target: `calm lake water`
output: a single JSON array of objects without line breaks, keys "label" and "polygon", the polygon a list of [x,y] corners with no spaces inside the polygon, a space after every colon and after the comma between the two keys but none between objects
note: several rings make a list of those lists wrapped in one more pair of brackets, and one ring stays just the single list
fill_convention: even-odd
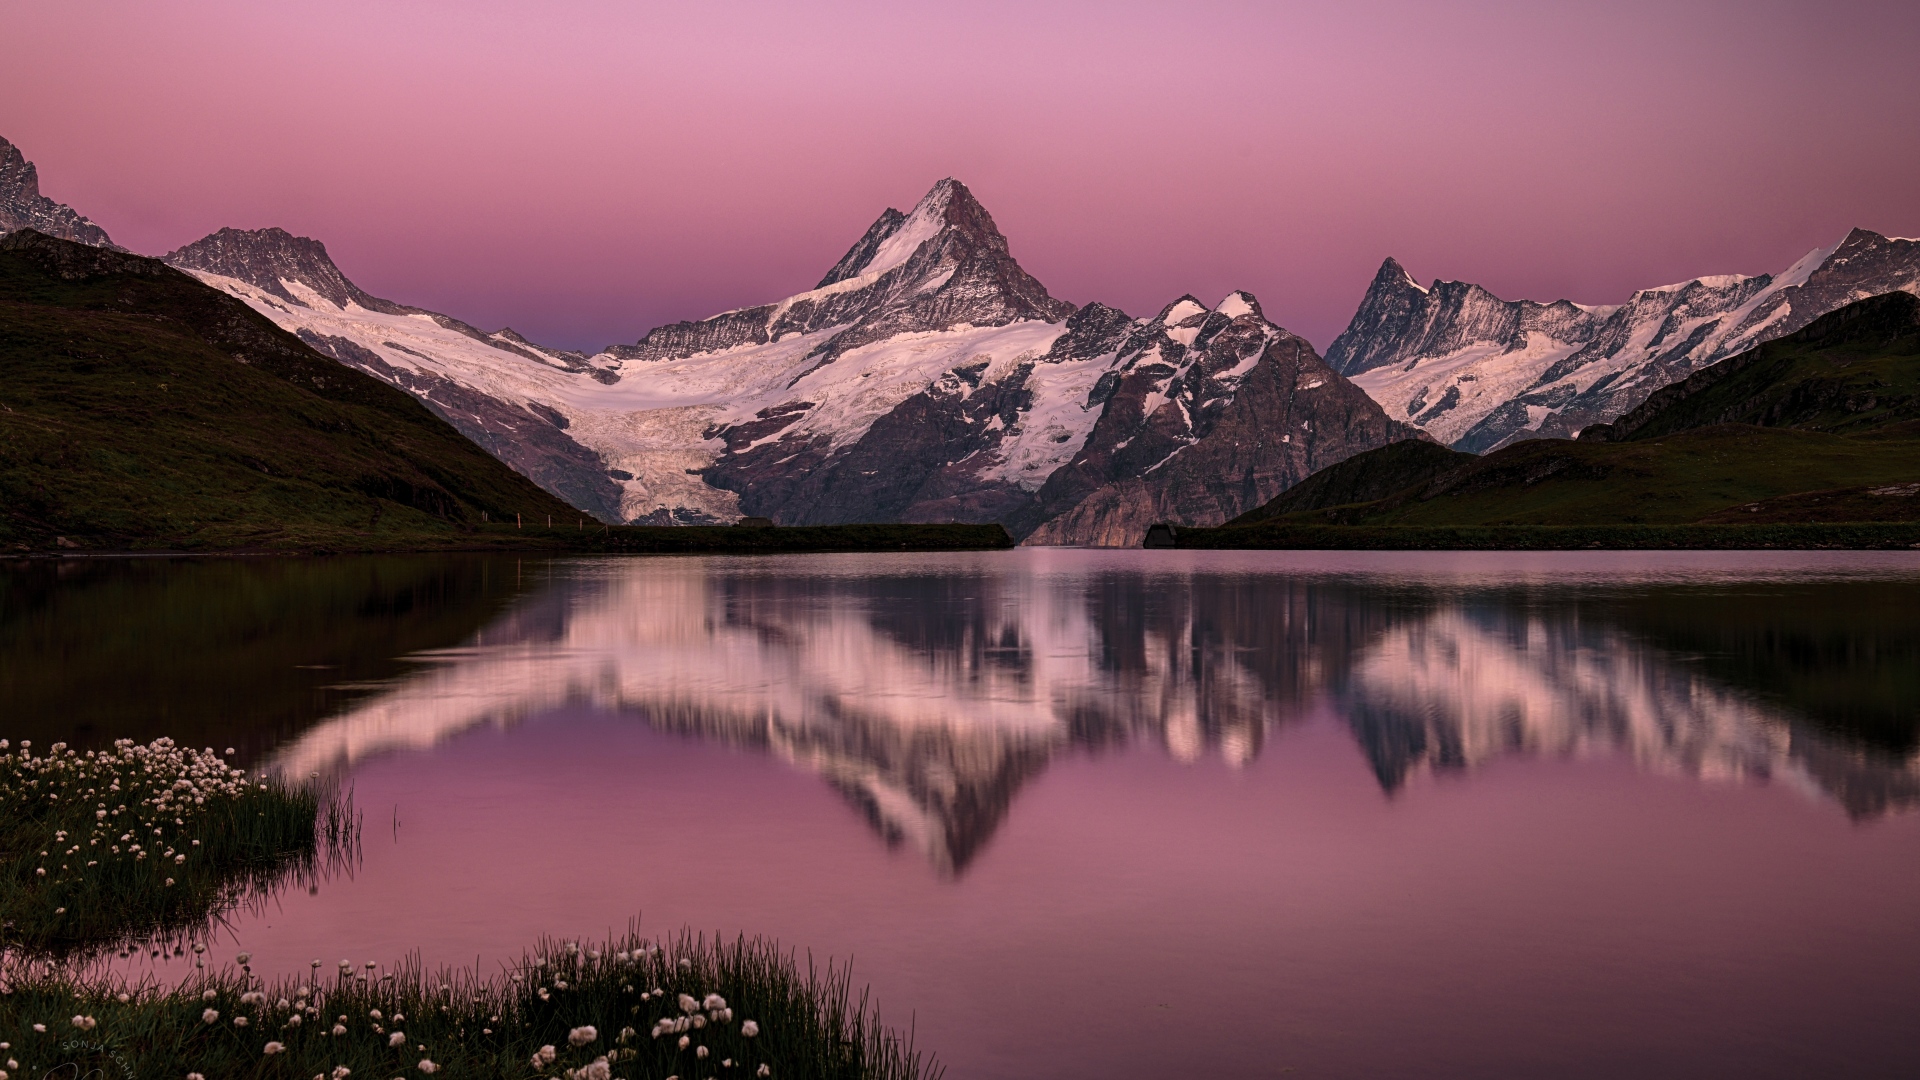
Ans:
[{"label": "calm lake water", "polygon": [[1920,953],[1920,555],[1833,553],[1342,554],[1037,550],[982,554],[533,560],[491,557],[15,563],[0,571],[0,683],[7,736],[95,745],[123,736],[237,747],[246,765],[340,778],[367,817],[360,865],[236,919],[228,937],[265,973],[303,973],[312,958],[494,965],[544,935],[602,935],[641,915],[643,930],[762,934],[853,965],[892,1025],[912,1024],[954,1077],[1776,1077],[1920,1075],[1914,1024]]}]

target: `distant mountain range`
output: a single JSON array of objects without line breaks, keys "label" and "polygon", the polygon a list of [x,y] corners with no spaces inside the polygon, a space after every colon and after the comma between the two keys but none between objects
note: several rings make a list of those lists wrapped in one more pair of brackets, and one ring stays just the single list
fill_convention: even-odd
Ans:
[{"label": "distant mountain range", "polygon": [[1310,478],[1230,524],[1479,526],[1483,525],[1734,524],[1920,521],[1920,334],[1920,296],[1895,292],[1858,300],[1783,337],[1761,344],[1660,389],[1612,423],[1591,425],[1575,440],[1530,440],[1479,456],[1431,444],[1401,443],[1358,454]]},{"label": "distant mountain range", "polygon": [[[1260,506],[1317,470],[1373,448],[1416,437],[1479,453],[1528,438],[1566,437],[1632,409],[1662,386],[1865,295],[1920,288],[1920,243],[1857,230],[1834,248],[1817,249],[1778,276],[1708,278],[1638,293],[1617,308],[1501,300],[1476,285],[1440,281],[1424,289],[1390,258],[1324,361],[1307,342],[1269,321],[1252,295],[1236,291],[1215,307],[1181,296],[1151,318],[1058,300],[1017,264],[987,211],[958,180],[939,182],[909,213],[888,208],[812,289],[779,301],[653,329],[637,342],[582,355],[367,294],[337,269],[320,242],[278,230],[221,230],[164,258],[239,299],[333,359],[408,391],[464,434],[559,498],[605,522],[708,524],[756,514],[786,524],[903,521],[1003,522],[1026,543],[1136,545],[1152,521],[1213,526]],[[105,230],[39,194],[33,166],[0,139],[0,232],[23,227],[109,247]]]},{"label": "distant mountain range", "polygon": [[1897,291],[1920,293],[1920,242],[1855,229],[1837,245],[1813,250],[1778,275],[1708,277],[1634,293],[1626,304],[1605,307],[1501,300],[1476,284],[1437,281],[1423,288],[1391,257],[1383,264],[1349,326],[1328,348],[1327,361],[1399,418],[1458,450],[1481,453],[1530,438],[1571,438],[1589,424],[1605,422],[1639,405],[1654,391],[1761,342],[1786,335],[1857,299]]},{"label": "distant mountain range", "polygon": [[489,334],[448,317],[369,296],[340,274],[319,243],[275,230],[224,230],[169,254],[166,260],[248,303],[332,358],[413,392],[457,428],[554,493],[605,521],[695,525],[762,515],[788,525],[881,521],[1005,522],[1017,537],[1045,543],[1137,545],[1151,521],[1170,516],[1217,524],[1266,500],[1319,468],[1384,442],[1419,436],[1323,363],[1309,344],[1268,321],[1251,295],[1236,292],[1215,308],[1183,296],[1149,320],[1055,299],[1014,260],[988,213],[959,181],[941,180],[909,214],[888,208],[812,290],[772,303],[658,328],[633,345],[613,346],[591,357],[537,346],[509,330]]}]

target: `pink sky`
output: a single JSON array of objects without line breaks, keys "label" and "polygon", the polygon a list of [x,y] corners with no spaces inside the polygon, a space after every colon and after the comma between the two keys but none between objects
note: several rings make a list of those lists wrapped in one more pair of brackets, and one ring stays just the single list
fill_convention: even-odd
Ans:
[{"label": "pink sky", "polygon": [[1213,303],[1234,287],[1255,291],[1270,316],[1323,347],[1344,327],[1381,258],[1395,254],[1418,277],[1475,280],[1503,296],[1619,303],[1633,290],[1714,273],[1775,271],[1854,226],[1920,236],[1919,6],[1912,3],[1057,3],[273,3],[86,3],[12,6],[0,79],[0,131],[40,166],[43,191],[93,217],[125,246],[158,254],[220,227],[280,227],[324,240],[346,274],[374,293],[571,348],[634,340],[652,325],[774,299],[812,286],[886,205],[907,208],[941,176],[962,178],[994,215],[1018,259],[1058,296],[1149,314],[1185,291]]}]

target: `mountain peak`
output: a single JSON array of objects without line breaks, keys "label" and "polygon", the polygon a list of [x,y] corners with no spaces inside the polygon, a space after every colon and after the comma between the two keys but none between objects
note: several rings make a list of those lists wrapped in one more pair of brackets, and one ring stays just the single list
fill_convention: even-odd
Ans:
[{"label": "mountain peak", "polygon": [[986,211],[961,182],[950,177],[938,181],[907,215],[889,206],[862,237],[814,288],[818,289],[857,277],[875,277],[909,261],[924,243],[951,229],[961,230],[996,254],[1006,254],[1006,243]]},{"label": "mountain peak", "polygon": [[71,208],[40,194],[36,167],[15,145],[0,136],[0,235],[28,227],[42,234],[94,246],[124,250],[110,240],[105,230]]},{"label": "mountain peak", "polygon": [[606,351],[619,361],[672,359],[748,344],[765,344],[792,333],[814,333],[829,327],[841,328],[809,353],[817,365],[829,363],[846,351],[905,332],[942,332],[960,326],[1000,326],[1019,321],[1057,322],[1074,313],[1075,305],[1049,296],[1044,286],[1018,265],[988,212],[959,180],[947,177],[935,184],[908,214],[888,207],[815,288],[774,303],[725,312],[705,320],[654,328],[634,346],[613,346]]},{"label": "mountain peak", "polygon": [[351,303],[370,310],[401,314],[401,306],[367,294],[347,278],[332,261],[323,242],[275,227],[253,230],[225,228],[165,255],[165,261],[176,266],[237,279],[293,303],[311,307],[309,299],[296,295],[288,286],[296,283],[343,310]]},{"label": "mountain peak", "polygon": [[1265,317],[1257,298],[1247,290],[1236,290],[1228,295],[1214,310],[1229,319],[1235,319],[1249,314],[1264,321]]},{"label": "mountain peak", "polygon": [[1401,290],[1409,287],[1422,294],[1429,292],[1428,288],[1422,286],[1393,256],[1389,256],[1383,261],[1370,286],[1370,293],[1374,290]]}]

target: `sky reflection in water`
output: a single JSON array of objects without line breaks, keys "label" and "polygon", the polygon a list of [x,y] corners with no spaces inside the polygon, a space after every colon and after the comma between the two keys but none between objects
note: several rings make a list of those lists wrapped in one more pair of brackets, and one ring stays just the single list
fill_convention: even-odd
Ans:
[{"label": "sky reflection in water", "polygon": [[912,1021],[955,1076],[1690,1076],[1897,1075],[1920,1064],[1908,1039],[1911,970],[1920,957],[1920,680],[1920,566],[1910,555],[1390,555],[1025,551],[987,555],[608,560],[522,565],[520,594],[465,645],[439,650],[280,744],[267,765],[342,776],[367,812],[368,851],[357,873],[238,920],[232,935],[263,970],[297,972],[313,957],[493,964],[543,934],[598,934],[644,912],[644,926],[760,933],[855,963],[893,1023]]}]

